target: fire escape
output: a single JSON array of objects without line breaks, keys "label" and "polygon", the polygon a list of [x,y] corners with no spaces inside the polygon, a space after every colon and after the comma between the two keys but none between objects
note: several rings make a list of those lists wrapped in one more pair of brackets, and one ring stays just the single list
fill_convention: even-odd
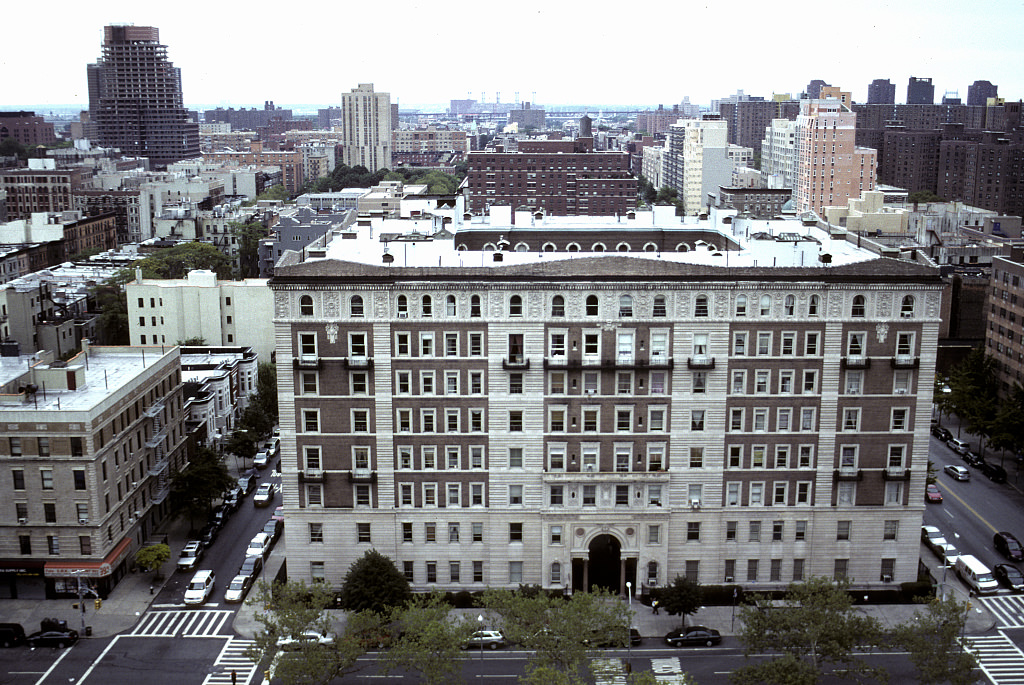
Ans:
[{"label": "fire escape", "polygon": [[163,420],[164,401],[161,399],[144,410],[144,415],[152,419],[152,435],[146,442],[146,447],[152,450],[153,461],[149,471],[150,475],[157,478],[157,487],[151,498],[154,504],[160,504],[165,500],[170,491],[171,483],[169,464],[169,457],[166,446],[167,428]]}]

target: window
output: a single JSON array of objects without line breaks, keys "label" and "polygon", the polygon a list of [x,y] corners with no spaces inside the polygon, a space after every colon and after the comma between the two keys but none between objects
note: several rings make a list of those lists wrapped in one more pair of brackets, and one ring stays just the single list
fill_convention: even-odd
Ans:
[{"label": "window", "polygon": [[767,393],[769,388],[770,375],[770,371],[766,370],[757,370],[755,373],[755,392],[761,394]]},{"label": "window", "polygon": [[903,482],[894,482],[890,481],[885,483],[885,505],[903,505]]},{"label": "window", "polygon": [[701,446],[691,446],[689,449],[689,464],[690,468],[703,468],[703,451],[705,449]]},{"label": "window", "polygon": [[849,541],[851,538],[851,529],[852,523],[848,520],[842,520],[837,522],[837,534],[836,539],[839,541]]},{"label": "window", "polygon": [[43,503],[44,515],[44,521],[47,523],[56,523],[56,504],[51,502]]},{"label": "window", "polygon": [[74,490],[87,490],[86,477],[86,471],[83,469],[77,469],[73,469]]},{"label": "window", "polygon": [[400,333],[396,333],[396,339],[395,348],[396,356],[410,356],[410,333],[398,332]]},{"label": "window", "polygon": [[316,333],[298,333],[298,344],[300,357],[305,358],[315,358],[317,355]]},{"label": "window", "polygon": [[793,560],[793,582],[802,582],[804,579],[804,564],[805,560],[801,558]]},{"label": "window", "polygon": [[523,578],[523,561],[509,561],[509,583],[521,583]]},{"label": "window", "polygon": [[481,317],[481,299],[479,295],[472,295],[470,301],[470,318],[477,318]]},{"label": "window", "polygon": [[760,506],[764,505],[764,482],[754,482],[750,484],[750,489],[749,502],[750,506]]},{"label": "window", "polygon": [[915,301],[913,295],[905,295],[902,301],[900,313],[901,318],[912,318],[914,315],[914,307]]},{"label": "window", "polygon": [[509,542],[523,542],[523,524],[520,522],[509,522]]},{"label": "window", "polygon": [[317,394],[318,390],[318,376],[316,372],[301,372],[300,380],[301,384],[301,394]]},{"label": "window", "polygon": [[707,374],[703,371],[695,371],[693,374],[693,381],[692,393],[706,393]]},{"label": "window", "polygon": [[402,538],[403,542],[413,543],[413,522],[402,522]]},{"label": "window", "polygon": [[759,560],[755,559],[749,559],[747,563],[747,582],[757,582],[758,578],[758,565]]},{"label": "window", "polygon": [[437,500],[437,487],[436,483],[423,483],[423,507],[436,507],[438,503]]},{"label": "window", "polygon": [[433,342],[434,342],[433,333],[427,332],[421,332],[419,341],[420,347],[420,357],[430,357],[434,355],[434,351]]},{"label": "window", "polygon": [[790,370],[783,370],[779,372],[779,394],[793,394],[794,375],[794,371]]},{"label": "window", "polygon": [[767,409],[761,408],[755,408],[753,411],[753,430],[756,432],[763,432],[767,431]]},{"label": "window", "polygon": [[397,314],[398,318],[408,318],[408,301],[406,295],[399,295],[397,298]]},{"label": "window", "polygon": [[733,336],[733,356],[744,356],[746,352],[747,339],[748,335],[746,332],[735,332]]},{"label": "window", "polygon": [[701,317],[709,317],[708,297],[705,295],[698,295],[695,299],[694,316],[699,318]]},{"label": "window", "polygon": [[523,315],[522,302],[522,297],[516,294],[511,296],[509,300],[509,317],[520,317]]},{"label": "window", "polygon": [[897,339],[896,354],[900,357],[906,357],[913,356],[914,352],[914,334],[909,332],[902,332],[897,334]]},{"label": "window", "polygon": [[785,316],[794,316],[795,312],[795,296],[791,294],[785,296],[784,301],[783,310]]},{"label": "window", "polygon": [[632,394],[633,377],[631,372],[618,372],[616,375],[616,394],[626,394],[624,395]]},{"label": "window", "polygon": [[803,377],[802,392],[805,394],[815,394],[817,389],[817,370],[803,370]]},{"label": "window", "polygon": [[582,499],[583,506],[596,506],[596,485],[584,485]]},{"label": "window", "polygon": [[371,523],[357,523],[357,543],[371,543]]},{"label": "window", "polygon": [[559,332],[552,332],[549,337],[549,355],[552,357],[564,357],[566,353],[566,337],[565,333]]},{"label": "window", "polygon": [[483,522],[474,522],[471,524],[472,542],[483,542]]},{"label": "window", "polygon": [[550,506],[555,506],[559,507],[564,505],[564,486],[560,485],[551,485],[549,491],[549,502]]},{"label": "window", "polygon": [[687,541],[700,541],[700,522],[691,521],[687,523]]},{"label": "window", "polygon": [[851,316],[857,318],[861,318],[865,317],[866,306],[865,305],[865,297],[862,295],[857,295],[853,298],[851,310]]},{"label": "window", "polygon": [[741,467],[743,455],[743,447],[738,445],[733,445],[729,447],[729,451],[727,468],[735,469]]},{"label": "window", "polygon": [[738,521],[726,521],[726,541],[736,541],[737,537]]},{"label": "window", "polygon": [[633,301],[631,295],[622,295],[619,299],[619,317],[624,318],[633,316]]},{"label": "window", "polygon": [[470,356],[478,357],[483,355],[483,334],[479,332],[469,332],[470,350]]},{"label": "window", "polygon": [[457,317],[457,305],[456,296],[449,294],[446,298],[446,316],[451,317]]},{"label": "window", "polygon": [[808,316],[818,316],[819,312],[819,307],[820,299],[818,295],[811,295],[809,299],[808,310]]},{"label": "window", "polygon": [[54,486],[53,479],[53,473],[52,469],[40,469],[41,483],[42,490],[53,490]]},{"label": "window", "polygon": [[460,562],[456,561],[449,561],[449,568],[450,582],[454,583],[458,583],[460,578]]},{"label": "window", "polygon": [[898,531],[898,520],[885,520],[883,530],[883,540],[896,540]]},{"label": "window", "polygon": [[665,296],[661,295],[654,296],[652,317],[658,318],[665,317],[667,313],[666,302]]},{"label": "window", "polygon": [[470,394],[483,394],[483,372],[479,371],[470,371]]},{"label": "window", "polygon": [[364,316],[364,306],[362,297],[358,295],[353,295],[350,299],[350,317],[355,318],[360,318]]},{"label": "window", "polygon": [[59,536],[47,536],[48,550],[49,555],[60,555],[59,542]]},{"label": "window", "polygon": [[585,301],[585,310],[587,316],[599,316],[599,301],[597,295],[588,295]]},{"label": "window", "polygon": [[848,559],[836,559],[834,563],[834,580],[842,580],[848,577]]},{"label": "window", "polygon": [[769,294],[765,294],[761,296],[759,303],[759,316],[766,317],[770,315],[771,302],[771,298]]},{"label": "window", "polygon": [[801,505],[808,505],[811,503],[810,496],[812,483],[809,481],[801,481],[796,484],[796,504]]},{"label": "window", "polygon": [[838,490],[837,497],[839,505],[851,505],[855,504],[855,483],[846,481],[842,481],[838,483]]},{"label": "window", "polygon": [[[652,371],[650,374],[650,395],[660,395],[665,394],[666,390],[665,381],[666,377],[666,373],[662,371]],[[641,387],[642,385],[642,378],[641,380]]]},{"label": "window", "polygon": [[523,468],[523,452],[521,447],[510,447],[508,452],[509,468]]},{"label": "window", "polygon": [[522,333],[508,334],[508,347],[509,363],[524,363],[524,339]]},{"label": "window", "polygon": [[751,454],[752,454],[751,465],[752,468],[765,468],[765,455],[767,449],[765,445],[756,445],[752,447]]},{"label": "window", "polygon": [[560,525],[552,525],[549,529],[549,536],[550,544],[555,545],[561,545],[563,538],[563,527]]},{"label": "window", "polygon": [[906,408],[893,408],[891,411],[891,430],[896,431],[903,431],[908,429],[908,418],[909,410]]},{"label": "window", "polygon": [[455,357],[459,356],[459,338],[457,333],[445,333],[444,339],[445,341],[445,356],[451,357]]},{"label": "window", "polygon": [[368,507],[371,503],[371,496],[370,485],[355,485],[355,505],[361,507]]},{"label": "window", "polygon": [[424,536],[425,542],[432,543],[436,542],[436,522],[426,522],[424,525]]},{"label": "window", "polygon": [[759,332],[757,335],[757,356],[770,356],[771,352],[771,332]]},{"label": "window", "polygon": [[807,332],[805,338],[805,343],[804,356],[817,356],[820,336],[818,332]]},{"label": "window", "polygon": [[518,372],[509,373],[509,394],[523,394],[523,374]]},{"label": "window", "polygon": [[308,295],[303,295],[300,299],[300,316],[314,316],[314,306],[312,297]]},{"label": "window", "polygon": [[[39,437],[37,440],[38,455],[42,457],[46,457],[50,456],[50,443],[48,437]],[[77,489],[84,489],[84,484],[83,487]],[[76,488],[77,486],[77,480],[76,482]]]},{"label": "window", "polygon": [[775,482],[773,489],[773,498],[772,505],[785,505],[787,500],[788,486],[788,482]]},{"label": "window", "polygon": [[555,295],[552,300],[551,309],[551,317],[565,317],[565,301],[563,296],[559,295]]},{"label": "window", "polygon": [[745,388],[746,372],[742,370],[733,370],[731,378],[731,394],[745,394]]},{"label": "window", "polygon": [[421,432],[426,433],[431,433],[435,432],[436,428],[435,420],[436,416],[434,409],[421,409],[420,423]]},{"label": "window", "polygon": [[744,295],[737,295],[735,302],[735,317],[745,317],[747,313],[747,297]]},{"label": "window", "polygon": [[740,493],[741,483],[737,482],[728,482],[726,489],[726,506],[740,506]]},{"label": "window", "polygon": [[365,409],[352,409],[352,426],[353,432],[369,432],[369,412]]},{"label": "window", "polygon": [[[705,410],[691,410],[691,431],[703,431],[705,428]],[[651,430],[655,430],[653,427],[653,419],[654,415],[652,410],[652,423]]]},{"label": "window", "polygon": [[845,408],[843,411],[843,418],[842,431],[858,431],[860,428],[860,420],[861,412],[859,408]]},{"label": "window", "polygon": [[523,486],[515,484],[508,486],[509,505],[523,505]]},{"label": "window", "polygon": [[425,561],[426,573],[426,583],[437,583],[437,561]]},{"label": "window", "polygon": [[884,582],[891,582],[895,572],[895,558],[882,558],[880,566],[880,580]]},{"label": "window", "polygon": [[460,524],[456,522],[448,522],[448,539],[449,543],[458,543],[460,539]]},{"label": "window", "polygon": [[12,486],[14,490],[25,490],[25,481],[23,469],[12,469]]},{"label": "window", "polygon": [[760,521],[749,521],[749,532],[748,541],[753,542],[760,542]]},{"label": "window", "polygon": [[509,410],[509,432],[523,432],[523,410]]}]

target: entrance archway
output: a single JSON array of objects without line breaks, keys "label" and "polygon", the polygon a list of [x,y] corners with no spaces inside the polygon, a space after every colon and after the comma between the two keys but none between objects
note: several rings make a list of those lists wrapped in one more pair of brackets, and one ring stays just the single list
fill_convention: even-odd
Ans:
[{"label": "entrance archway", "polygon": [[593,587],[597,587],[607,589],[617,593],[620,592],[621,578],[621,544],[615,536],[607,534],[603,534],[594,538],[589,547],[589,557],[588,590]]}]

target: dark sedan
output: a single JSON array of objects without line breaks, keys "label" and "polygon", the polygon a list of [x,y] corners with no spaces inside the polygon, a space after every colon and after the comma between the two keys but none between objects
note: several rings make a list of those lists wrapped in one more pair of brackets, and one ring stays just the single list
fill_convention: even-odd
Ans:
[{"label": "dark sedan", "polygon": [[237,576],[238,575],[246,576],[254,581],[263,569],[263,560],[261,556],[257,555],[255,556],[247,556],[239,569]]},{"label": "dark sedan", "polygon": [[934,424],[931,428],[931,434],[939,439],[944,442],[954,438],[951,432],[945,428]]},{"label": "dark sedan", "polygon": [[665,637],[665,642],[670,645],[675,647],[690,646],[711,646],[720,643],[722,638],[719,631],[702,626],[690,626],[668,632]]},{"label": "dark sedan", "polygon": [[1005,531],[995,533],[993,540],[993,545],[998,552],[1011,561],[1020,561],[1024,560],[1024,547],[1018,539],[1012,534]]},{"label": "dark sedan", "polygon": [[271,544],[274,544],[280,536],[283,530],[283,522],[275,519],[269,519],[264,527],[263,532],[270,536],[271,540]]},{"label": "dark sedan", "polygon": [[1024,591],[1024,574],[1015,566],[1008,564],[997,564],[992,571],[996,579],[1002,584],[1015,592],[1019,592]]},{"label": "dark sedan", "polygon": [[53,647],[59,649],[72,645],[78,640],[79,636],[77,631],[73,630],[58,630],[54,631],[40,631],[30,634],[26,640],[30,647]]}]

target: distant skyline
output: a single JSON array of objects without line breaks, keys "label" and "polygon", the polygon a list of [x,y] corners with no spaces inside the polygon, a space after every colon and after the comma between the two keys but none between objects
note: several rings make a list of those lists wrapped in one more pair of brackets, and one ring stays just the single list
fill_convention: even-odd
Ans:
[{"label": "distant skyline", "polygon": [[612,5],[607,12],[590,5],[554,0],[532,7],[455,0],[430,6],[406,0],[391,4],[364,3],[315,7],[287,5],[241,12],[237,5],[183,1],[167,6],[113,0],[96,5],[59,1],[46,5],[46,19],[16,22],[20,30],[6,32],[0,51],[0,76],[4,107],[88,104],[86,65],[99,59],[104,25],[119,23],[156,26],[171,61],[181,69],[185,106],[261,106],[267,99],[282,107],[303,104],[340,105],[341,93],[369,81],[404,108],[470,98],[493,102],[500,91],[502,103],[532,101],[535,105],[625,103],[671,106],[686,97],[703,106],[741,90],[753,96],[801,92],[813,78],[850,90],[856,103],[867,101],[867,85],[877,77],[896,83],[896,102],[904,102],[908,77],[931,77],[938,103],[946,91],[956,91],[965,102],[969,85],[978,79],[992,81],[1007,100],[1024,99],[1024,45],[1015,34],[1024,21],[1024,3],[997,2],[975,7],[950,0],[890,2],[871,0],[842,7],[803,0],[782,5],[744,0],[704,7],[681,3],[640,11]]}]

